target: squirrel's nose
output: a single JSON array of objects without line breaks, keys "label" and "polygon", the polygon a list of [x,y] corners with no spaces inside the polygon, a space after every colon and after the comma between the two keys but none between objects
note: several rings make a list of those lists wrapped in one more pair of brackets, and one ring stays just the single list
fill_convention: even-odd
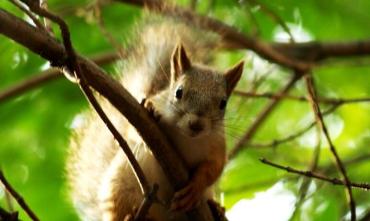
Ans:
[{"label": "squirrel's nose", "polygon": [[189,127],[192,131],[197,133],[202,131],[204,128],[203,124],[198,120],[194,121],[190,121],[188,124]]}]

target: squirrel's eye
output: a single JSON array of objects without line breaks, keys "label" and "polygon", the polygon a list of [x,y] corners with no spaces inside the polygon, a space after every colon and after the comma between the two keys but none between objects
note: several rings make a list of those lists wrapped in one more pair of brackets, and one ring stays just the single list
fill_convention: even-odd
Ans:
[{"label": "squirrel's eye", "polygon": [[180,86],[176,91],[175,95],[177,99],[181,99],[183,95],[183,90]]},{"label": "squirrel's eye", "polygon": [[219,106],[219,107],[221,110],[225,109],[227,102],[227,101],[225,98],[221,100]]}]

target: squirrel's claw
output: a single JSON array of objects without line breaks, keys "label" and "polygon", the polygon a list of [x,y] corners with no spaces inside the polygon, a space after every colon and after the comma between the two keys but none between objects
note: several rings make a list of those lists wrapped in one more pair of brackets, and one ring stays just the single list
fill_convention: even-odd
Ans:
[{"label": "squirrel's claw", "polygon": [[194,182],[190,182],[186,187],[175,193],[174,197],[172,201],[171,208],[170,208],[173,212],[174,210],[178,211],[187,211],[193,209],[199,203],[202,196],[202,192],[203,192],[199,186]]},{"label": "squirrel's claw", "polygon": [[161,116],[159,112],[157,111],[156,110],[152,102],[148,99],[144,98],[143,100],[142,98],[141,104],[146,110],[147,108],[147,110],[153,119],[158,122],[160,120]]}]

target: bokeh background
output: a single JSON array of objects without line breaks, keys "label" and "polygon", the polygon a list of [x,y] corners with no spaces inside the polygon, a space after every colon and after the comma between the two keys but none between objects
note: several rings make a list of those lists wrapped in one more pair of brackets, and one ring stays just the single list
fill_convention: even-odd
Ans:
[{"label": "bokeh background", "polygon": [[[318,141],[321,140],[317,171],[332,177],[340,177],[325,139],[319,139],[314,127],[295,139],[276,145],[265,145],[275,140],[287,137],[301,131],[313,122],[314,116],[309,103],[284,98],[242,152],[234,159],[229,162],[217,186],[219,199],[227,209],[230,220],[308,220],[323,221],[349,219],[349,210],[343,186],[336,186],[316,180],[309,182],[305,178],[261,164],[259,158],[264,157],[275,162],[304,170],[309,169]],[[62,78],[43,84],[21,95],[0,101],[0,166],[11,183],[25,199],[36,214],[43,220],[79,220],[68,197],[64,168],[69,137],[77,115],[86,109],[88,105],[79,88]],[[305,1],[283,0],[270,1],[264,0],[203,0],[197,2],[194,9],[200,14],[211,16],[237,28],[241,31],[267,41],[289,42],[289,36],[278,21],[280,19],[288,27],[296,42],[317,41],[354,41],[370,38],[370,0],[309,0]],[[128,41],[133,28],[140,20],[142,9],[121,3],[107,3],[101,8],[100,15],[104,22],[103,27],[91,1],[61,0],[48,0],[49,9],[61,15],[69,25],[74,46],[81,55],[90,56],[116,50],[109,37],[123,45]],[[325,118],[330,134],[347,169],[350,179],[357,182],[370,182],[370,102],[343,104]],[[370,98],[370,61],[368,56],[353,58],[329,59],[317,65],[312,72],[320,97],[339,98]],[[290,71],[264,60],[250,50],[218,53],[214,62],[215,67],[225,68],[243,59],[247,62],[238,90],[252,93],[276,92],[288,82],[291,76]],[[35,76],[49,67],[49,63],[3,36],[0,36],[0,92],[24,80]],[[263,98],[248,98],[234,95],[229,103],[226,119],[227,142],[230,148],[241,138],[269,99]],[[353,189],[359,217],[370,212],[370,193],[362,190]],[[1,1],[0,6],[22,18],[30,20],[8,1]],[[304,81],[300,80],[289,93],[300,96],[307,96]],[[10,209],[7,195],[0,185],[0,207]],[[14,210],[20,211],[21,220],[29,220],[14,200],[10,200]],[[302,187],[306,183],[306,195],[299,207],[295,206],[302,194]],[[195,1],[175,1],[180,6],[190,8]],[[108,73],[115,73],[115,64],[104,65]],[[326,111],[332,105],[324,104],[320,107]],[[59,31],[54,27],[57,37]]]}]

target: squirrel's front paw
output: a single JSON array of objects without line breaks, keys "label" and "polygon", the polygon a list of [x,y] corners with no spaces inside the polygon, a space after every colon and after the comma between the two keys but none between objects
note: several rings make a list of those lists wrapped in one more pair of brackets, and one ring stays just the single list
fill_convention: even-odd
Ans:
[{"label": "squirrel's front paw", "polygon": [[188,210],[192,209],[198,205],[202,197],[204,189],[197,182],[191,181],[186,187],[175,193],[174,197],[171,204],[171,210],[184,211],[188,211]]},{"label": "squirrel's front paw", "polygon": [[147,109],[147,110],[154,120],[158,122],[159,121],[161,117],[160,113],[156,110],[153,103],[148,99],[144,98],[141,102],[141,106],[142,104],[144,108]]}]

